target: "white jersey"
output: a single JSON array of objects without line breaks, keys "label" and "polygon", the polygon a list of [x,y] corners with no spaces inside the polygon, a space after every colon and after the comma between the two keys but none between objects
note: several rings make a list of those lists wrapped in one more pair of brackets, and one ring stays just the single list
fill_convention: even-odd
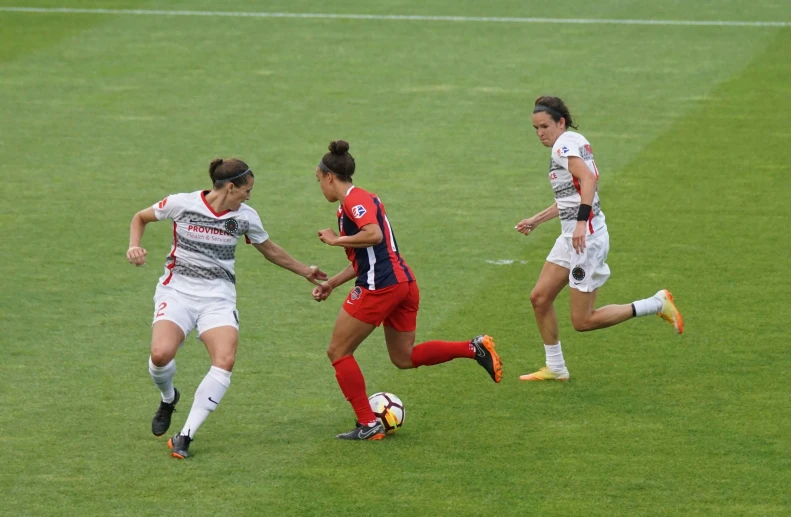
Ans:
[{"label": "white jersey", "polygon": [[236,297],[234,265],[236,244],[243,235],[247,243],[261,243],[267,240],[268,236],[256,211],[243,203],[237,211],[215,212],[206,199],[204,190],[195,192],[170,195],[152,207],[158,220],[173,219],[173,238],[172,249],[166,260],[165,271],[159,282],[180,292],[201,297],[223,298],[235,302]]},{"label": "white jersey", "polygon": [[[561,223],[562,236],[571,237],[576,226],[578,210],[581,202],[580,189],[580,183],[568,170],[568,157],[580,157],[598,179],[599,173],[594,161],[594,157],[590,144],[584,136],[575,132],[565,131],[556,141],[552,149],[549,176],[559,211],[559,216]],[[592,205],[591,215],[588,221],[588,235],[606,231],[605,217],[601,209],[597,186]]]}]

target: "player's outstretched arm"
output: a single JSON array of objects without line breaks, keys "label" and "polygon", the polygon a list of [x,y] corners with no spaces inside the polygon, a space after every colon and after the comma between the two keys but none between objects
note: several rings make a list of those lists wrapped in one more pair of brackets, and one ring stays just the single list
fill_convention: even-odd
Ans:
[{"label": "player's outstretched arm", "polygon": [[328,279],[327,275],[316,266],[309,266],[302,263],[295,259],[282,248],[269,239],[262,243],[254,244],[257,250],[262,253],[267,260],[279,266],[305,278],[312,283],[318,285],[323,281]]},{"label": "player's outstretched arm", "polygon": [[553,205],[530,218],[524,219],[518,223],[515,227],[516,230],[526,235],[530,234],[538,225],[559,216],[559,212],[557,203],[553,203]]},{"label": "player's outstretched arm", "polygon": [[147,251],[140,246],[142,237],[145,229],[146,224],[157,221],[153,208],[150,207],[140,211],[133,216],[130,226],[130,233],[129,246],[126,255],[128,261],[135,266],[141,266],[145,264],[146,260]]},{"label": "player's outstretched arm", "polygon": [[327,281],[319,285],[313,289],[313,298],[317,301],[323,301],[327,299],[335,288],[343,284],[356,277],[357,275],[352,265],[348,265],[345,269],[335,275]]}]

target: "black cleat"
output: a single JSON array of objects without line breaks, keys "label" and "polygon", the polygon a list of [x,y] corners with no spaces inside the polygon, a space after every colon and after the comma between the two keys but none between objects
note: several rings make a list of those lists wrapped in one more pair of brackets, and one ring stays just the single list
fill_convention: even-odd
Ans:
[{"label": "black cleat", "polygon": [[349,440],[381,440],[386,436],[384,427],[378,420],[374,426],[360,425],[359,424],[353,429],[345,433],[339,434],[335,437],[338,439]]},{"label": "black cleat", "polygon": [[492,338],[486,335],[482,335],[471,340],[471,344],[475,347],[475,359],[489,374],[496,383],[500,383],[502,376],[502,364],[500,359],[495,350],[495,344]]},{"label": "black cleat", "polygon": [[171,417],[180,398],[180,394],[178,390],[174,388],[175,396],[173,402],[169,403],[162,401],[152,420],[152,433],[156,436],[161,436],[165,434],[169,428],[171,423]]},{"label": "black cleat", "polygon": [[183,435],[179,433],[175,435],[168,441],[168,445],[171,449],[171,456],[180,459],[184,459],[189,457],[188,449],[192,440],[188,435]]}]

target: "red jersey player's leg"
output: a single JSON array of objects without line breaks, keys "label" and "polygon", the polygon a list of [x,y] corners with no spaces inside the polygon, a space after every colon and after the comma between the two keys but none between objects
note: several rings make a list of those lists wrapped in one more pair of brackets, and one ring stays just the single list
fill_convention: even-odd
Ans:
[{"label": "red jersey player's leg", "polygon": [[337,435],[338,439],[361,440],[378,440],[385,437],[384,429],[377,420],[369,404],[363,375],[353,355],[357,348],[396,306],[400,303],[407,291],[400,283],[374,292],[356,285],[352,290],[344,303],[343,310],[339,313],[328,350],[328,356],[336,373],[336,378],[342,392],[353,408],[359,425],[350,431]]},{"label": "red jersey player's leg", "polygon": [[409,282],[409,294],[404,300],[385,320],[385,336],[391,360],[397,367],[404,369],[440,364],[458,358],[475,358],[480,365],[485,368],[495,382],[500,382],[502,375],[502,364],[495,350],[494,340],[487,336],[479,336],[469,341],[429,341],[414,346],[417,313],[419,309],[419,290],[416,282]]}]

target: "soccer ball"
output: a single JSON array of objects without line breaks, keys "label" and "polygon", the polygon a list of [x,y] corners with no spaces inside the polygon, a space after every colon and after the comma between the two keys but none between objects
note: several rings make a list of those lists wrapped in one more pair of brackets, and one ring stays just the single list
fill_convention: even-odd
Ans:
[{"label": "soccer ball", "polygon": [[392,434],[403,425],[405,418],[405,408],[403,403],[395,394],[384,392],[380,392],[374,394],[369,397],[369,402],[372,410],[385,429],[387,434]]}]

